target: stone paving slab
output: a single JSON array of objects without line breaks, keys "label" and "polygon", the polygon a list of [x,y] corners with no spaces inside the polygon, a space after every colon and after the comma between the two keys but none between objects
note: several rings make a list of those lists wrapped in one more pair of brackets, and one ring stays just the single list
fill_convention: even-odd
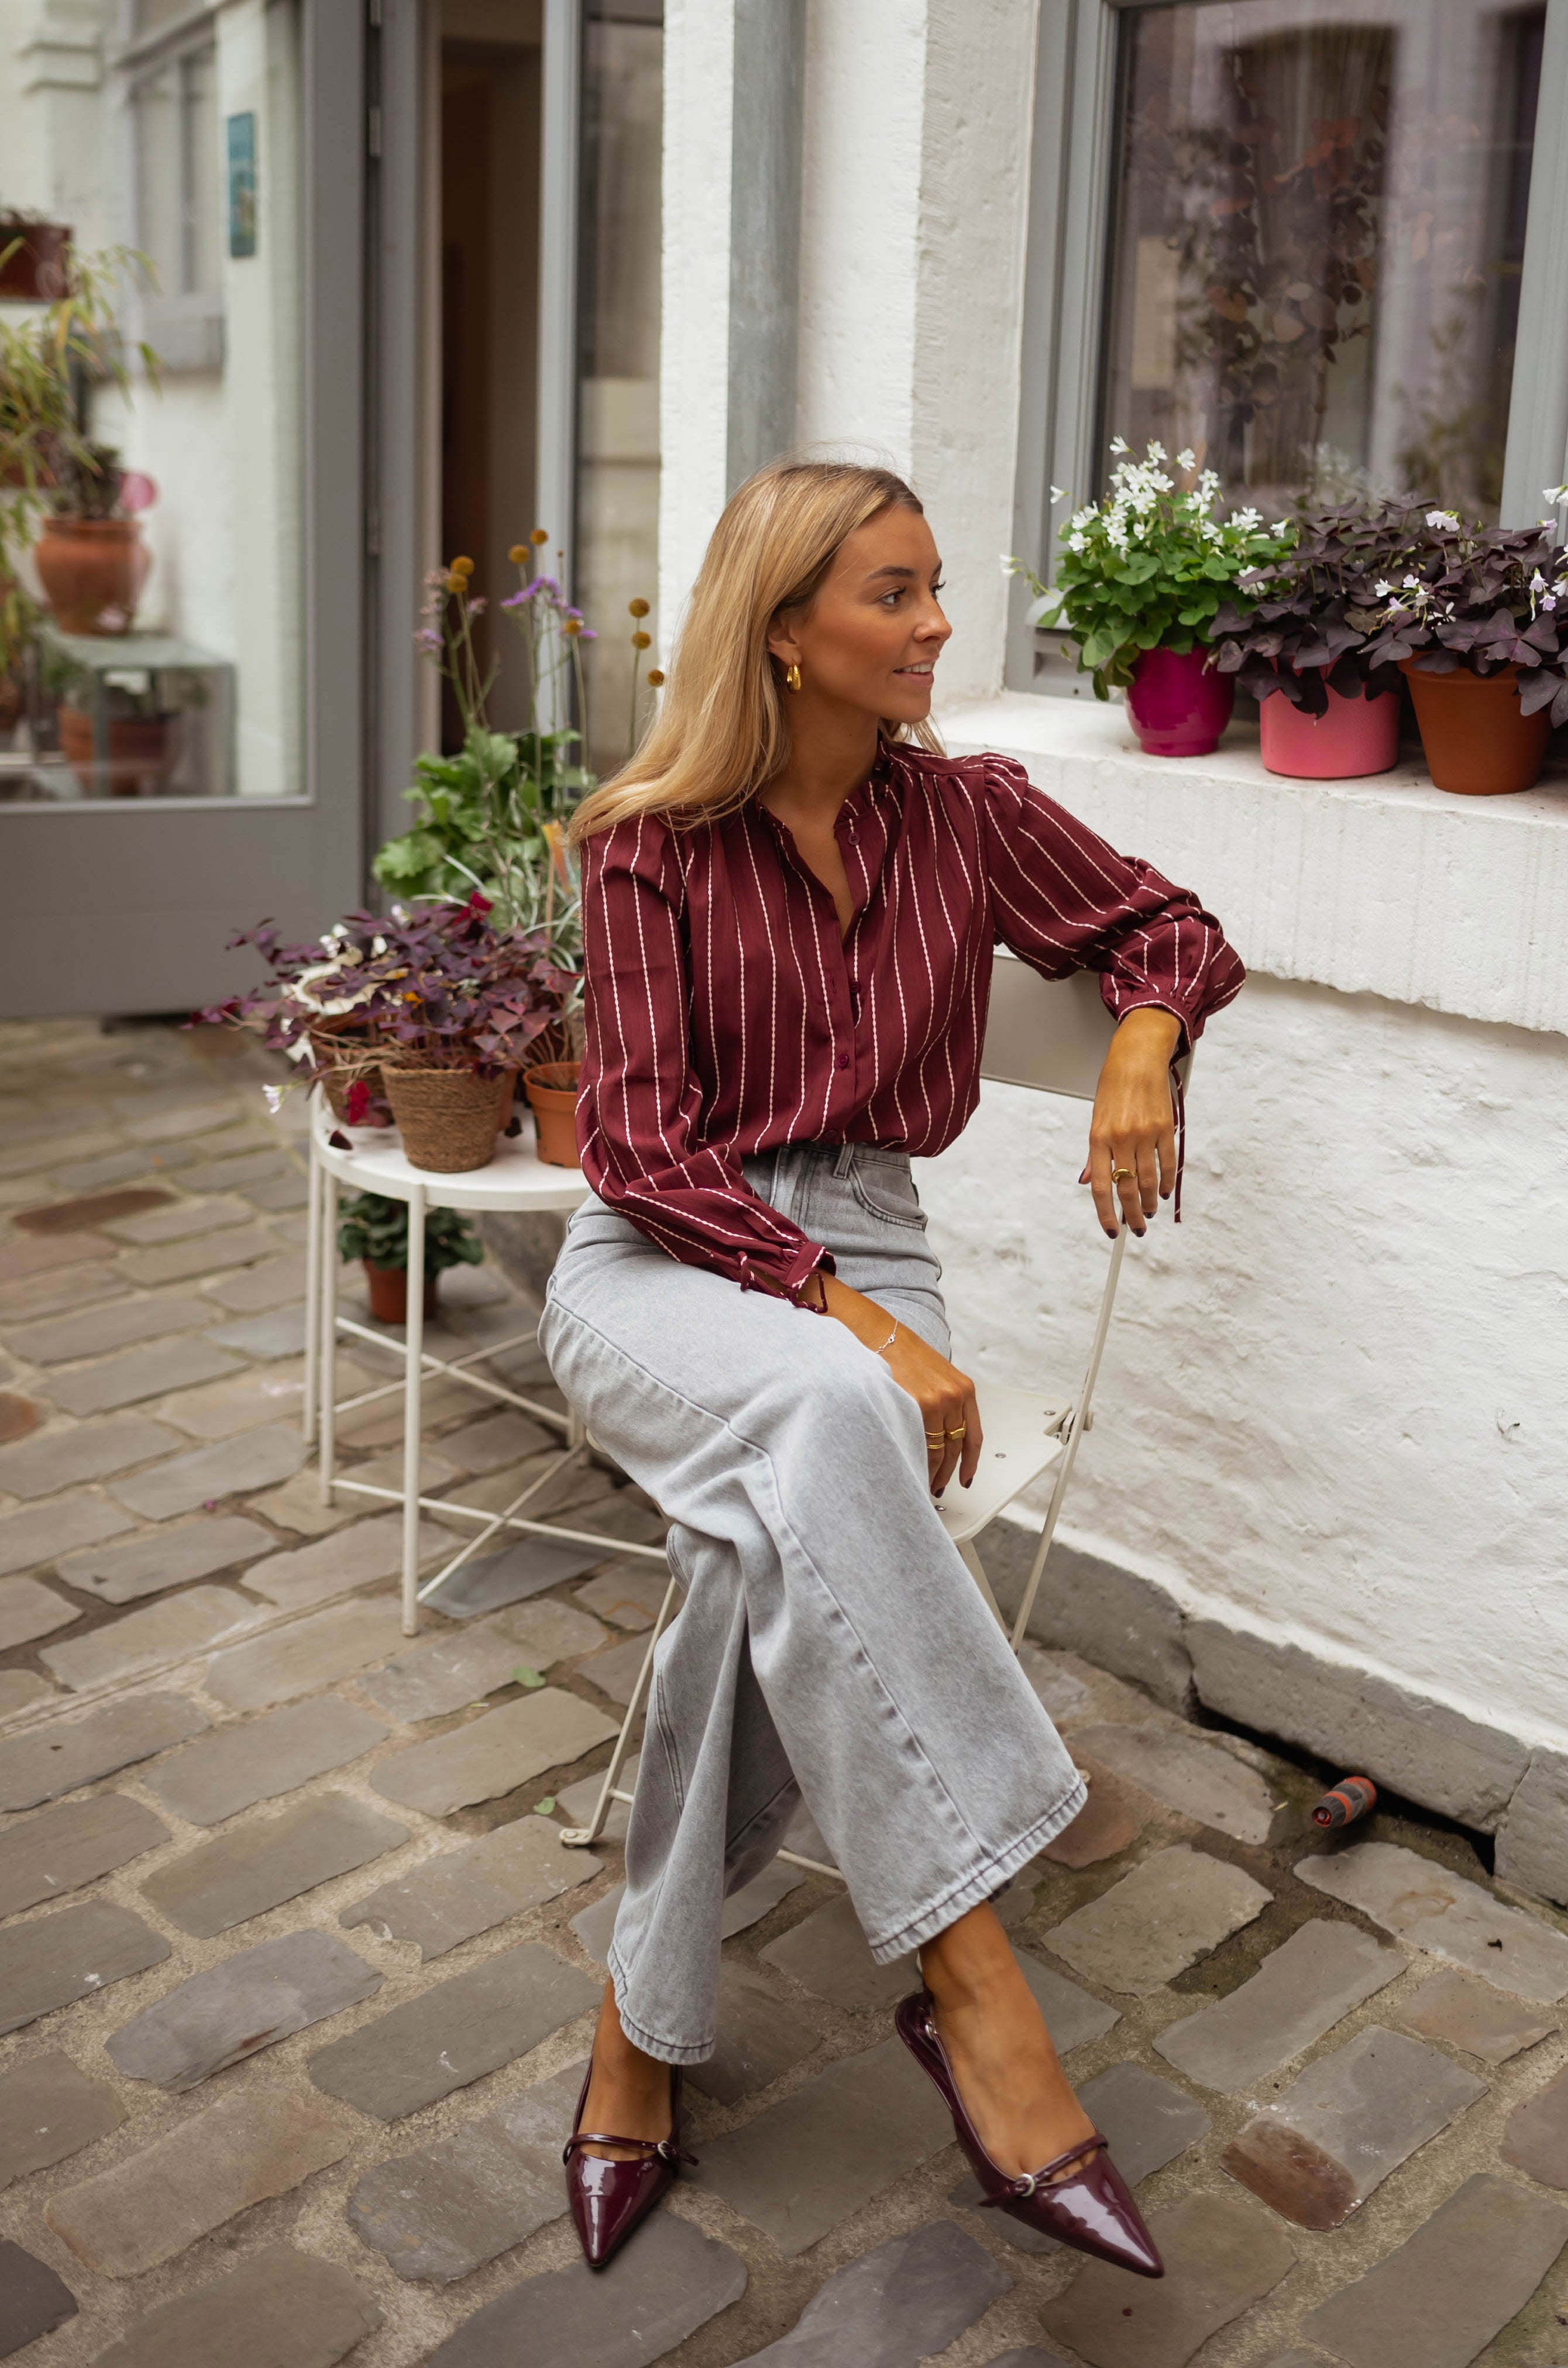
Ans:
[{"label": "stone paving slab", "polygon": [[591,1612],[621,1630],[635,1632],[644,1631],[655,1622],[668,1585],[669,1573],[648,1562],[627,1557],[574,1590],[576,1600]]},{"label": "stone paving slab", "polygon": [[1255,1918],[1270,1904],[1271,1894],[1241,1870],[1184,1845],[1155,1852],[1100,1896],[1052,1928],[1044,1944],[1078,1973],[1109,1989],[1139,1996],[1151,1994]]},{"label": "stone paving slab", "polygon": [[256,1720],[205,1736],[171,1755],[145,1779],[149,1788],[174,1812],[198,1827],[214,1826],[258,1802],[277,1797],[318,1776],[347,1765],[386,1737],[389,1730],[381,1721],[357,1705],[330,1695],[268,1713]]},{"label": "stone paving slab", "polygon": [[1521,1910],[1504,1904],[1481,1886],[1404,1848],[1369,1841],[1297,1863],[1297,1877],[1328,1896],[1346,1902],[1415,1947],[1450,1961],[1504,1990],[1541,2004],[1553,2004],[1568,1994],[1568,1939]]},{"label": "stone paving slab", "polygon": [[317,2102],[271,2089],[254,2088],[222,2098],[91,2180],[55,2192],[44,2207],[44,2221],[88,2267],[103,2275],[129,2278],[174,2257],[195,2240],[260,2201],[287,2192],[315,2172],[341,2159],[353,2141],[340,2120]]},{"label": "stone paving slab", "polygon": [[94,1307],[126,1297],[130,1289],[127,1280],[108,1263],[94,1263],[84,1266],[48,1272],[0,1287],[0,1325],[7,1333],[31,1320]]},{"label": "stone paving slab", "polygon": [[13,1239],[0,1248],[0,1282],[6,1283],[38,1272],[108,1258],[113,1254],[114,1245],[106,1237],[89,1231],[66,1235],[28,1235],[18,1240]]},{"label": "stone paving slab", "polygon": [[1247,1844],[1267,1843],[1280,1802],[1261,1775],[1222,1748],[1199,1739],[1192,1731],[1173,1725],[1094,1725],[1074,1728],[1074,1744],[1169,1807]]},{"label": "stone paving slab", "polygon": [[1494,1869],[1498,1877],[1528,1892],[1562,1903],[1568,1894],[1568,1755],[1540,1748],[1533,1753],[1525,1778],[1511,1799],[1497,1829]]},{"label": "stone paving slab", "polygon": [[270,1228],[254,1221],[246,1225],[196,1235],[153,1247],[121,1252],[119,1269],[136,1283],[148,1288],[193,1280],[259,1259],[278,1251],[278,1240]]},{"label": "stone paving slab", "polygon": [[726,1958],[720,1963],[718,2038],[713,2055],[687,2070],[687,2082],[721,2103],[733,2104],[766,2087],[817,2048],[821,2037],[810,2021],[750,1966]]},{"label": "stone paving slab", "polygon": [[481,1417],[440,1438],[441,1450],[458,1470],[470,1474],[487,1474],[506,1467],[549,1448],[560,1448],[560,1435],[533,1418],[511,1408]]},{"label": "stone paving slab", "polygon": [[21,2027],[59,2007],[165,1960],[171,1952],[169,1943],[132,1913],[106,1899],[96,1899],[13,1926],[0,1934],[0,2035]]},{"label": "stone paving slab", "polygon": [[849,2011],[889,2009],[920,1984],[916,1959],[912,1953],[881,1965],[875,1962],[847,1893],[842,1891],[759,1952],[761,1961],[788,1975],[809,1992]]},{"label": "stone paving slab", "polygon": [[363,1682],[363,1691],[392,1717],[407,1724],[456,1712],[510,1683],[518,1666],[543,1672],[566,1657],[592,1649],[605,1634],[597,1622],[552,1600],[508,1608],[457,1631],[413,1645]]},{"label": "stone paving slab", "polygon": [[145,1417],[121,1413],[46,1432],[0,1450],[0,1488],[22,1499],[37,1498],[84,1482],[103,1478],[145,1462],[180,1444],[179,1433]]},{"label": "stone paving slab", "polygon": [[0,2359],[15,2354],[77,2315],[76,2299],[54,2270],[10,2240],[0,2241]]},{"label": "stone paving slab", "polygon": [[204,1681],[206,1692],[238,1711],[258,1709],[315,1691],[378,1660],[394,1650],[402,1639],[401,1611],[395,1599],[338,1604],[275,1633],[222,1652],[209,1664]]},{"label": "stone paving slab", "polygon": [[1562,2028],[1559,2021],[1500,1992],[1451,1971],[1431,1975],[1411,1998],[1394,2011],[1400,2024],[1422,2037],[1443,2040],[1490,2065],[1501,2064]]},{"label": "stone paving slab", "polygon": [[[800,1885],[805,1877],[797,1870],[776,1859],[725,1900],[721,1921],[721,1937],[726,1941],[761,1920],[784,1897]],[[571,1928],[586,1952],[602,1964],[608,1963],[608,1952],[617,1913],[626,1885],[619,1884],[573,1919]]]},{"label": "stone paving slab", "polygon": [[119,1545],[90,1548],[60,1559],[59,1575],[65,1583],[103,1601],[119,1606],[230,1568],[267,1552],[274,1541],[260,1523],[238,1516],[207,1518],[137,1538]]},{"label": "stone paving slab", "polygon": [[74,1623],[81,1615],[79,1611],[54,1589],[24,1576],[0,1580],[0,1650],[14,1648]]},{"label": "stone paving slab", "polygon": [[1342,2017],[1398,1977],[1406,1969],[1403,1955],[1347,1924],[1315,1919],[1301,1927],[1265,1960],[1258,1972],[1222,1999],[1168,2028],[1154,2040],[1156,2050],[1179,2070],[1201,2085],[1233,2095],[1256,2086],[1328,2032]]},{"label": "stone paving slab", "polygon": [[1199,2193],[1148,2216],[1150,2228],[1166,2267],[1163,2281],[1136,2280],[1107,2264],[1087,2260],[1064,2294],[1047,2303],[1040,2315],[1047,2330],[1096,2368],[1182,2368],[1212,2335],[1278,2285],[1295,2263],[1295,2249],[1284,2228],[1259,2206],[1237,2198]]},{"label": "stone paving slab", "polygon": [[1464,2368],[1518,2314],[1568,2240],[1568,2209],[1511,2180],[1483,2172],[1471,2178],[1403,2244],[1307,2317],[1301,2332],[1349,2368]]},{"label": "stone paving slab", "polygon": [[152,1905],[181,1930],[198,1938],[210,1938],[384,1854],[408,1839],[408,1828],[345,1795],[327,1791],[277,1815],[243,1824],[159,1869],[141,1887]]},{"label": "stone paving slab", "polygon": [[[403,1553],[403,1517],[400,1509],[364,1520],[347,1531],[323,1538],[309,1545],[275,1554],[252,1567],[246,1574],[245,1585],[281,1609],[297,1610],[336,1598],[369,1583],[401,1574]],[[418,1524],[417,1549],[421,1565],[449,1551],[449,1539],[431,1522],[422,1519]]]},{"label": "stone paving slab", "polygon": [[1040,1854],[1050,1862],[1079,1871],[1119,1854],[1130,1846],[1147,1823],[1148,1803],[1081,1749],[1074,1736],[1073,1747],[1078,1767],[1089,1788],[1086,1806]]},{"label": "stone paving slab", "polygon": [[307,2067],[313,2085],[383,2122],[398,2120],[527,2053],[559,2027],[598,2004],[599,1987],[540,1943],[523,1943],[466,1971],[432,1985],[427,1990],[312,2055]]},{"label": "stone paving slab", "polygon": [[[208,1323],[207,1338],[222,1347],[236,1349],[243,1355],[262,1360],[273,1360],[301,1356],[305,1347],[304,1308],[291,1306],[222,1325]],[[209,1304],[209,1318],[216,1312]]]},{"label": "stone paving slab", "polygon": [[240,1371],[238,1360],[199,1336],[185,1335],[128,1349],[103,1361],[50,1376],[48,1391],[51,1400],[64,1411],[80,1417],[109,1411],[131,1404],[223,1379]]},{"label": "stone paving slab", "polygon": [[7,1718],[13,1713],[51,1696],[58,1698],[54,1689],[37,1672],[22,1668],[0,1670],[0,1719]]},{"label": "stone paving slab", "polygon": [[132,1247],[151,1247],[224,1230],[248,1221],[252,1212],[246,1201],[233,1197],[169,1199],[162,1195],[163,1205],[142,1212],[131,1213],[108,1222],[108,1230],[120,1242]]},{"label": "stone paving slab", "polygon": [[344,1911],[338,1920],[347,1930],[366,1924],[393,1939],[416,1942],[426,1964],[483,1931],[597,1875],[603,1863],[585,1850],[562,1848],[554,1821],[528,1815],[459,1850],[444,1852],[373,1892]]},{"label": "stone paving slab", "polygon": [[220,1306],[235,1315],[266,1313],[301,1300],[307,1287],[306,1260],[301,1253],[290,1249],[204,1284],[204,1293]]},{"label": "stone paving slab", "polygon": [[125,1097],[119,1111],[124,1133],[135,1142],[160,1143],[195,1135],[208,1136],[233,1122],[234,1113],[232,1102],[209,1099],[194,1102],[183,1095],[164,1108],[148,1110],[139,1097],[133,1108]]},{"label": "stone paving slab", "polygon": [[748,2281],[744,2264],[733,2250],[667,2211],[657,2211],[606,2270],[594,2273],[582,2262],[522,2282],[478,2312],[430,2355],[426,2368],[515,2368],[525,2359],[529,2368],[647,2368],[744,2294]]},{"label": "stone paving slab", "polygon": [[590,1656],[578,1665],[575,1672],[624,1710],[629,1706],[647,1656],[648,1638],[641,1634]]},{"label": "stone paving slab", "polygon": [[508,2100],[496,2111],[466,2123],[456,2134],[379,2165],[361,2179],[348,2201],[347,2218],[364,2241],[385,2256],[400,2278],[449,2283],[514,2246],[568,2210],[562,2157],[587,2067],[586,2057]]},{"label": "stone paving slab", "polygon": [[764,2232],[788,2259],[801,2253],[844,2218],[953,2141],[952,2122],[935,2089],[895,2037],[834,2064],[737,2130],[704,2142],[694,2183],[717,2195]]},{"label": "stone paving slab", "polygon": [[1543,2185],[1561,2191],[1568,2190],[1568,2072],[1561,2072],[1544,2087],[1513,2109],[1506,2126],[1500,2150],[1503,2159]]},{"label": "stone paving slab", "polygon": [[43,1723],[26,1734],[0,1740],[0,1809],[28,1809],[150,1757],[205,1729],[210,1722],[196,1704],[170,1693],[143,1693],[130,1701],[110,1704],[85,1716]]},{"label": "stone paving slab", "polygon": [[47,2053],[26,2058],[0,2075],[0,2192],[22,2176],[64,2160],[118,2127],[126,2118],[125,2109],[108,2083],[89,2078],[63,2053]]},{"label": "stone paving slab", "polygon": [[1287,2218],[1302,2227],[1323,2230],[1339,2226],[1397,2167],[1486,2093],[1486,2083],[1438,2051],[1402,2033],[1373,2025],[1309,2066],[1281,2096],[1267,2104],[1233,2139],[1221,2157],[1222,2169]]},{"label": "stone paving slab", "polygon": [[211,1303],[185,1297],[165,1295],[119,1299],[103,1307],[19,1327],[9,1335],[9,1345],[16,1354],[29,1363],[50,1365],[108,1353],[144,1341],[198,1329],[211,1322]]},{"label": "stone paving slab", "polygon": [[[1078,2093],[1084,2110],[1108,2140],[1111,2157],[1130,2187],[1135,2187],[1208,2135],[1210,2119],[1200,2105],[1170,2084],[1132,2061],[1114,2065],[1084,2085]],[[1021,2252],[1044,2256],[1065,2249],[1057,2241],[1002,2213],[986,2212],[992,2232]],[[949,2201],[956,2204],[979,2209],[982,2190],[971,2174],[951,2191]]]},{"label": "stone paving slab", "polygon": [[309,1929],[266,1941],[187,1979],[110,2036],[105,2049],[121,2074],[174,2091],[187,2090],[220,2070],[376,1994],[386,1977],[330,1934]]},{"label": "stone paving slab", "polygon": [[241,1190],[253,1184],[268,1182],[294,1172],[285,1153],[269,1149],[256,1149],[197,1163],[186,1170],[182,1180],[194,1191],[224,1192]]},{"label": "stone paving slab", "polygon": [[307,1466],[280,1486],[249,1499],[249,1509],[265,1516],[278,1527],[307,1536],[318,1536],[361,1517],[362,1508],[346,1497],[328,1508],[320,1501],[318,1474]]},{"label": "stone paving slab", "polygon": [[914,2368],[954,2341],[1016,2283],[975,2239],[952,2222],[942,2218],[894,2237],[835,2272],[811,2300],[792,2330],[741,2364],[745,2368]]},{"label": "stone paving slab", "polygon": [[[165,1401],[159,1410],[161,1417],[175,1424],[192,1438],[211,1442],[280,1418],[297,1419],[302,1408],[304,1375],[302,1360],[232,1372],[229,1377],[186,1390]],[[338,1359],[339,1390],[357,1385],[358,1376],[345,1358]]]},{"label": "stone paving slab", "polygon": [[233,1494],[264,1487],[292,1476],[305,1460],[306,1449],[298,1427],[278,1423],[251,1430],[169,1460],[115,1486],[112,1493],[127,1508],[150,1520],[163,1520]]},{"label": "stone paving slab", "polygon": [[[581,1828],[588,1827],[596,1809],[603,1782],[602,1770],[562,1790],[555,1797],[555,1815],[563,1826]],[[631,1811],[626,1803],[611,1800],[598,1842],[625,1843]],[[634,1793],[641,1752],[630,1753],[619,1772],[616,1790]],[[785,1846],[794,1849],[799,1846],[787,1831]]]},{"label": "stone paving slab", "polygon": [[225,2368],[243,2358],[244,2368],[335,2368],[335,2364],[382,2323],[382,2313],[347,2270],[281,2244],[265,2248],[228,2274],[153,2309],[97,2357],[93,2368]]},{"label": "stone paving slab", "polygon": [[38,1429],[43,1417],[43,1409],[37,1402],[8,1391],[0,1391],[0,1440],[9,1441],[28,1435]]},{"label": "stone paving slab", "polygon": [[258,1608],[232,1588],[199,1586],[137,1611],[81,1637],[40,1648],[39,1657],[60,1684],[75,1691],[115,1681],[197,1655],[256,1624],[264,1616]]},{"label": "stone paving slab", "polygon": [[12,1915],[77,1888],[125,1864],[169,1838],[169,1828],[140,1801],[110,1793],[48,1808],[22,1822],[0,1828],[0,1917]]},{"label": "stone paving slab", "polygon": [[440,1736],[386,1757],[370,1778],[374,1789],[385,1797],[436,1816],[507,1793],[549,1768],[570,1764],[617,1731],[612,1722],[576,1697],[551,1686],[501,1706]]},{"label": "stone paving slab", "polygon": [[132,1526],[131,1520],[116,1506],[97,1497],[83,1495],[0,1517],[0,1575],[26,1570],[53,1559],[59,1554],[122,1533]]},{"label": "stone paving slab", "polygon": [[529,1599],[570,1577],[597,1566],[609,1547],[584,1546],[538,1537],[522,1539],[499,1552],[472,1559],[426,1602],[452,1619],[465,1620]]}]

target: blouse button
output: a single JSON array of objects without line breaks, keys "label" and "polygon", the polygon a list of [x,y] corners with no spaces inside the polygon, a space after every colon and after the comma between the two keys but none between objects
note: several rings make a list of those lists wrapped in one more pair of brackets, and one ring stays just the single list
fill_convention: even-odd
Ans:
[{"label": "blouse button", "polygon": [[842,1053],[837,1056],[836,1066],[841,1071],[847,1069],[849,1065],[849,1055]]}]

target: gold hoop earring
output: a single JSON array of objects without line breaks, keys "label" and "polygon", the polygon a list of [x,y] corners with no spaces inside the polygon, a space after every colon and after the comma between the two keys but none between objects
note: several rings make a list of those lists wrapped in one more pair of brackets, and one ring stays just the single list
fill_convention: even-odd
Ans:
[{"label": "gold hoop earring", "polygon": [[801,687],[801,674],[799,663],[792,663],[786,670],[784,679],[789,689],[792,692],[799,692]]}]

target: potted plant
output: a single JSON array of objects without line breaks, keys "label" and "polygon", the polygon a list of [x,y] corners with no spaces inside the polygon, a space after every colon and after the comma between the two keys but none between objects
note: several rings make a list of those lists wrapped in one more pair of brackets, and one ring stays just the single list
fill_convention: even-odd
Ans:
[{"label": "potted plant", "polygon": [[1388,770],[1397,762],[1401,706],[1398,666],[1368,655],[1383,620],[1389,578],[1398,582],[1415,562],[1426,529],[1417,506],[1389,500],[1369,508],[1348,503],[1301,518],[1286,551],[1237,580],[1242,599],[1223,601],[1210,626],[1218,667],[1260,701],[1261,756],[1267,770],[1296,779],[1363,778]]},{"label": "potted plant", "polygon": [[476,890],[464,904],[444,903],[415,911],[397,906],[388,917],[358,912],[339,927],[340,961],[315,986],[323,999],[352,996],[355,1014],[376,1044],[392,1048],[398,1065],[382,1064],[384,1087],[411,1165],[436,1172],[465,1172],[489,1164],[516,1076],[539,1043],[560,1030],[563,1004],[578,986],[577,976],[557,966],[544,933],[495,925],[490,900]]},{"label": "potted plant", "polygon": [[1234,683],[1214,667],[1210,630],[1222,598],[1237,599],[1240,576],[1276,559],[1290,543],[1286,523],[1266,529],[1256,510],[1244,507],[1223,521],[1215,515],[1221,481],[1187,450],[1176,456],[1182,484],[1166,472],[1165,447],[1153,441],[1140,462],[1119,437],[1109,447],[1116,460],[1107,497],[1075,510],[1062,529],[1056,584],[1048,587],[1017,560],[1004,560],[1005,569],[1024,575],[1037,594],[1028,613],[1031,623],[1063,626],[1078,645],[1078,670],[1091,672],[1097,699],[1121,687],[1135,731],[1146,754],[1176,757],[1212,751],[1232,712]]},{"label": "potted plant", "polygon": [[68,225],[48,222],[26,210],[0,205],[0,301],[55,303],[67,293],[72,232]]},{"label": "potted plant", "polygon": [[163,788],[178,765],[183,749],[184,714],[204,702],[205,691],[199,676],[128,669],[124,677],[103,684],[97,691],[106,712],[107,760],[99,762],[95,748],[95,720],[91,709],[92,679],[85,670],[70,666],[56,717],[59,745],[85,792],[106,790],[113,796],[153,795]]},{"label": "potted plant", "polygon": [[[360,1259],[366,1272],[372,1319],[400,1326],[407,1322],[408,1210],[406,1201],[376,1194],[351,1194],[343,1203],[338,1235],[339,1255],[343,1260]],[[426,1214],[424,1254],[424,1314],[427,1322],[437,1315],[437,1280],[443,1269],[460,1263],[479,1264],[484,1252],[471,1219],[456,1211],[432,1208]]]},{"label": "potted plant", "polygon": [[387,1128],[393,1122],[381,1083],[384,1067],[402,1057],[398,1048],[377,1042],[360,1010],[372,990],[367,982],[333,986],[344,966],[346,925],[340,924],[316,941],[285,944],[271,920],[231,938],[228,951],[249,946],[261,955],[267,975],[260,985],[193,1014],[187,1025],[227,1025],[244,1030],[320,1076],[330,1110],[342,1125]]},{"label": "potted plant", "polygon": [[1551,520],[1525,529],[1463,525],[1453,512],[1432,509],[1425,516],[1420,551],[1401,577],[1378,583],[1378,629],[1366,646],[1369,663],[1397,666],[1409,682],[1429,773],[1439,789],[1463,794],[1504,794],[1530,788],[1538,778],[1552,723],[1568,719],[1568,552],[1555,538]]},{"label": "potted plant", "polygon": [[152,562],[142,538],[138,514],[155,495],[151,482],[140,472],[124,471],[115,449],[91,443],[59,453],[47,499],[47,517],[33,555],[39,576],[59,628],[67,633],[119,635],[128,632]]}]

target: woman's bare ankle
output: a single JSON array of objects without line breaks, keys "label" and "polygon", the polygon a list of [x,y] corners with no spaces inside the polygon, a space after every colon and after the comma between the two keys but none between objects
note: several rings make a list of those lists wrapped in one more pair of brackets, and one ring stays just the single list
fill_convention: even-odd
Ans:
[{"label": "woman's bare ankle", "polygon": [[[611,1986],[607,1983],[595,2037],[590,2078],[582,2126],[603,2129],[616,2136],[642,2140],[655,2140],[670,2135],[673,2126],[671,2066],[637,2047],[623,2031]],[[586,2150],[606,2159],[635,2159],[635,2154],[611,2146],[592,2146]]]}]

